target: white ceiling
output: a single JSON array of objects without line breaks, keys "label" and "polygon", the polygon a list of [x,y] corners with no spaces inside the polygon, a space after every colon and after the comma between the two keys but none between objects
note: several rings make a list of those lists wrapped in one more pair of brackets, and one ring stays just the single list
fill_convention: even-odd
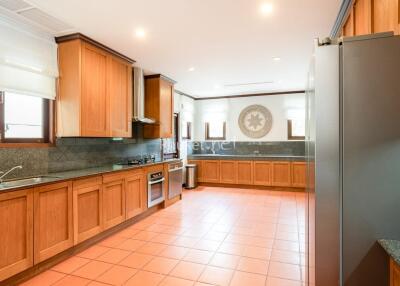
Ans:
[{"label": "white ceiling", "polygon": [[[178,81],[176,89],[197,97],[230,95],[234,94],[298,90],[304,89],[308,66],[313,47],[313,39],[319,36],[328,36],[333,25],[340,6],[341,0],[167,0],[27,0],[33,5],[74,27],[78,31],[136,60],[138,65],[153,73],[161,73]],[[273,12],[266,17],[260,13],[260,5],[265,2],[273,3]],[[134,33],[139,26],[146,31],[145,39],[138,39]],[[263,84],[236,86],[225,86],[261,82],[274,82]],[[281,61],[274,61],[272,57],[280,57]],[[187,70],[192,67],[196,68],[191,73]]]}]

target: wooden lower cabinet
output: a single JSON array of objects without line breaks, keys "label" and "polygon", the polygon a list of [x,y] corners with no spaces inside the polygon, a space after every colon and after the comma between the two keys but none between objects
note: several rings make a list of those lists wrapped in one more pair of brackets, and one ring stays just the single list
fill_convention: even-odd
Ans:
[{"label": "wooden lower cabinet", "polygon": [[292,182],[291,186],[294,187],[305,188],[306,186],[306,163],[304,162],[292,162],[291,168],[292,168],[291,172],[292,176]]},{"label": "wooden lower cabinet", "polygon": [[0,253],[0,281],[1,281],[33,266],[33,189],[27,189],[6,193],[0,194],[0,230],[1,234]]},{"label": "wooden lower cabinet", "polygon": [[220,161],[220,183],[232,184],[236,184],[237,182],[237,162],[235,161]]},{"label": "wooden lower cabinet", "polygon": [[103,218],[104,228],[107,229],[112,227],[121,223],[125,220],[125,183],[124,179],[125,173],[115,174],[107,175],[103,176]]},{"label": "wooden lower cabinet", "polygon": [[272,162],[260,161],[254,161],[254,185],[267,186],[271,186],[272,184]]},{"label": "wooden lower cabinet", "polygon": [[144,212],[147,208],[147,200],[146,183],[146,179],[145,175],[143,171],[132,171],[127,173],[125,181],[125,197],[126,215],[126,219],[132,218]]},{"label": "wooden lower cabinet", "polygon": [[203,182],[203,173],[202,169],[203,171],[202,165],[203,167],[203,161],[201,160],[188,160],[188,164],[195,164],[197,167],[197,181],[199,182]]},{"label": "wooden lower cabinet", "polygon": [[290,187],[291,185],[291,162],[272,162],[272,186]]},{"label": "wooden lower cabinet", "polygon": [[216,160],[204,160],[202,163],[202,180],[203,182],[214,183],[219,183],[220,181],[220,161]]},{"label": "wooden lower cabinet", "polygon": [[35,264],[43,261],[73,246],[73,201],[72,182],[63,182],[35,188],[34,193],[34,262]]},{"label": "wooden lower cabinet", "polygon": [[390,286],[400,286],[400,265],[398,265],[391,257],[390,262]]},{"label": "wooden lower cabinet", "polygon": [[237,171],[236,175],[237,181],[236,179],[237,184],[252,185],[254,181],[254,173],[253,162],[251,161],[238,161],[237,164],[236,173]]},{"label": "wooden lower cabinet", "polygon": [[92,178],[79,180],[78,180],[73,183],[73,206],[74,228],[74,244],[77,244],[100,233],[103,229],[103,211],[102,176]]}]

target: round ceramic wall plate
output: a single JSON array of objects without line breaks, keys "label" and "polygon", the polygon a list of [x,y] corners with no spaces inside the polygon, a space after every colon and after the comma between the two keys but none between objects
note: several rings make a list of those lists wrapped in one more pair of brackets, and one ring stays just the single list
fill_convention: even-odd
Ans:
[{"label": "round ceramic wall plate", "polygon": [[239,117],[238,123],[241,130],[245,135],[251,138],[261,138],[265,136],[269,133],[272,128],[273,119],[270,111],[265,107],[261,105],[251,105],[242,110]]}]

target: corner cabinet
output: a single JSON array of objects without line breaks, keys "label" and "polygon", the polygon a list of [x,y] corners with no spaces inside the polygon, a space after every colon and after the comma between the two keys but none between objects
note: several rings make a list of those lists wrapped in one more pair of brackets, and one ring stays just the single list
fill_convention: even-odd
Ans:
[{"label": "corner cabinet", "polygon": [[58,84],[57,109],[57,137],[132,137],[132,131],[132,61],[117,56],[100,44],[82,35],[76,36],[66,36],[57,38],[58,48],[59,68],[60,72]]},{"label": "corner cabinet", "polygon": [[144,137],[149,139],[166,138],[172,138],[174,135],[173,126],[174,104],[173,98],[174,96],[174,81],[162,75],[151,75],[145,77],[145,116],[156,120],[156,124],[144,125]]},{"label": "corner cabinet", "polygon": [[0,229],[1,233],[0,254],[0,281],[1,281],[16,274],[33,266],[33,189],[26,189],[28,190],[23,190],[0,194]]}]

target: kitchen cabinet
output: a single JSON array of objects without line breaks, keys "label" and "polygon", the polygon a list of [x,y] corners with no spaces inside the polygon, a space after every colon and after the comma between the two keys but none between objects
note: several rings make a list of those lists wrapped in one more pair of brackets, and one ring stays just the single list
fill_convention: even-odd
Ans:
[{"label": "kitchen cabinet", "polygon": [[292,183],[292,187],[306,188],[306,163],[304,162],[292,162],[291,166],[292,170],[291,169]]},{"label": "kitchen cabinet", "polygon": [[73,203],[72,182],[63,182],[35,188],[34,193],[34,260],[35,264],[43,261],[73,246]]},{"label": "kitchen cabinet", "polygon": [[131,137],[132,105],[132,61],[114,53],[100,44],[82,35],[76,36],[65,36],[57,38],[58,46],[60,74],[58,84],[57,109],[57,136],[62,137]]},{"label": "kitchen cabinet", "polygon": [[220,161],[216,160],[204,160],[202,163],[202,180],[203,182],[212,183],[219,183],[220,181]]},{"label": "kitchen cabinet", "polygon": [[202,168],[203,164],[203,161],[201,160],[188,160],[188,164],[195,164],[197,167],[197,181],[199,182],[203,182],[203,166]]},{"label": "kitchen cabinet", "polygon": [[33,189],[28,189],[0,194],[0,230],[1,234],[0,253],[0,281],[1,281],[33,266]]},{"label": "kitchen cabinet", "polygon": [[354,2],[347,19],[343,26],[343,30],[342,32],[343,36],[354,36],[384,32],[393,32],[397,35],[400,33],[399,26],[400,15],[399,10],[399,0],[356,0]]},{"label": "kitchen cabinet", "polygon": [[103,175],[103,218],[104,228],[107,229],[112,227],[121,223],[125,220],[125,183],[124,179],[125,173],[116,173],[118,174]]},{"label": "kitchen cabinet", "polygon": [[254,181],[254,173],[253,162],[251,161],[237,161],[237,166],[236,170],[237,174],[236,176],[238,185],[239,184],[250,185],[252,185]]},{"label": "kitchen cabinet", "polygon": [[174,81],[162,75],[145,76],[145,116],[156,120],[156,124],[149,124],[144,126],[144,137],[152,139],[157,138],[171,138],[174,136],[173,125],[174,101],[173,102],[174,92]]},{"label": "kitchen cabinet", "polygon": [[254,185],[269,186],[273,185],[272,184],[272,164],[271,162],[261,161],[254,161]]},{"label": "kitchen cabinet", "polygon": [[275,161],[271,163],[272,165],[272,185],[275,186],[286,187],[290,187],[291,185],[291,163],[289,162],[279,162]]},{"label": "kitchen cabinet", "polygon": [[74,244],[77,244],[100,233],[103,229],[103,197],[102,176],[74,181],[73,186],[73,207],[74,229]]},{"label": "kitchen cabinet", "polygon": [[147,193],[146,178],[143,170],[135,170],[127,173],[125,181],[125,195],[126,215],[126,219],[132,218],[142,213],[147,209]]},{"label": "kitchen cabinet", "polygon": [[237,182],[237,162],[235,161],[220,161],[220,183],[232,184],[236,184]]},{"label": "kitchen cabinet", "polygon": [[400,267],[391,257],[390,262],[390,286],[400,286]]}]

